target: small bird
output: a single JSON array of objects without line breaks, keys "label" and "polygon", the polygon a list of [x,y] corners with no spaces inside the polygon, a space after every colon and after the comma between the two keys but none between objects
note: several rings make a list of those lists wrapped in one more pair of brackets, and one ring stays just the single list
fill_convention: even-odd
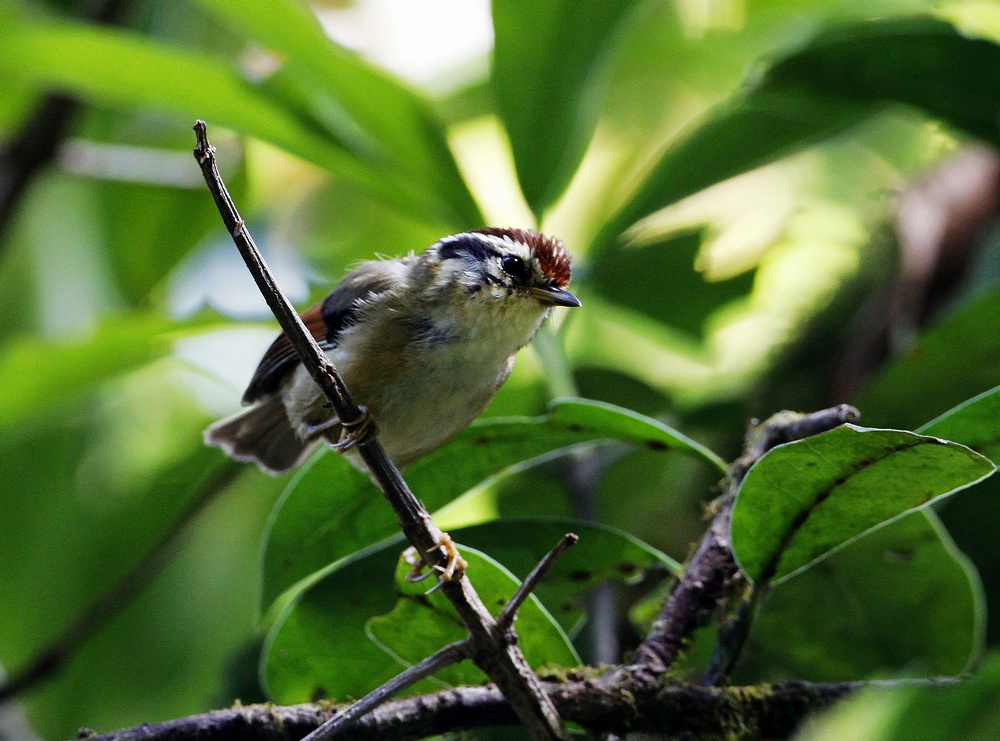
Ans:
[{"label": "small bird", "polygon": [[[350,272],[325,299],[301,314],[305,325],[340,372],[355,401],[364,408],[391,460],[401,467],[449,441],[476,418],[510,374],[516,352],[530,341],[553,306],[578,307],[581,301],[565,290],[571,276],[570,257],[560,241],[524,229],[484,228],[443,238],[419,255],[365,262]],[[207,427],[203,439],[237,460],[254,463],[274,476],[295,467],[323,439],[360,467],[354,431],[344,430],[324,395],[303,366],[284,333],[272,343],[257,368],[242,399],[250,408]]]}]

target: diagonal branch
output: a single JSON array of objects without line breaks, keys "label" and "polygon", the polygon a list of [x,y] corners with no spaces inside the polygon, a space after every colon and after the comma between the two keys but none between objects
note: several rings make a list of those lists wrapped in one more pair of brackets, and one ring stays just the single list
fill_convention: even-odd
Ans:
[{"label": "diagonal branch", "polygon": [[503,631],[510,628],[515,620],[519,609],[546,574],[559,556],[566,550],[578,542],[579,536],[573,533],[567,533],[560,540],[542,559],[525,578],[511,599],[503,608],[497,617],[497,622]]},{"label": "diagonal branch", "polygon": [[[755,424],[748,433],[744,454],[730,465],[728,477],[728,491],[719,499],[715,516],[684,573],[675,586],[649,634],[633,655],[632,664],[626,670],[648,681],[653,681],[669,669],[687,646],[695,630],[705,625],[720,603],[727,589],[739,573],[731,548],[730,533],[732,509],[736,494],[747,472],[754,463],[775,446],[819,433],[858,419],[859,412],[846,404],[809,414],[779,412],[761,424]],[[738,653],[744,643],[736,636],[729,636],[731,647]],[[743,613],[739,623],[744,634],[749,631],[749,615]],[[731,667],[738,656],[732,655],[726,659],[726,665]]]},{"label": "diagonal branch", "polygon": [[439,670],[467,658],[469,649],[467,639],[445,646],[433,655],[414,665],[387,682],[360,700],[343,709],[306,736],[302,741],[328,741],[345,730],[364,716],[399,693],[423,679],[429,677]]},{"label": "diagonal branch", "polygon": [[[545,694],[510,631],[501,631],[465,575],[461,573],[442,583],[442,591],[453,605],[469,632],[472,659],[500,688],[518,717],[536,739],[544,740],[568,738],[554,706]],[[352,399],[339,373],[306,329],[297,313],[279,288],[255,245],[218,172],[213,147],[208,143],[205,123],[199,120],[194,127],[197,143],[194,153],[225,224],[265,299],[311,376],[327,396],[336,414],[347,428],[362,422],[363,412]],[[449,540],[434,524],[425,508],[412,493],[375,436],[359,443],[359,452],[396,514],[404,533],[427,563],[444,569],[448,557],[441,546]]]}]

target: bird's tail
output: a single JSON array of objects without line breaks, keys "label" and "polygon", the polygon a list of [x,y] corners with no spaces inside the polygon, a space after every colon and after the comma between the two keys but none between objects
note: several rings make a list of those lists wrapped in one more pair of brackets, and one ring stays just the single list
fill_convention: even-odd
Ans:
[{"label": "bird's tail", "polygon": [[203,433],[205,444],[218,447],[235,460],[255,463],[264,471],[272,475],[278,475],[292,468],[304,459],[314,444],[303,442],[291,427],[282,401],[277,396],[264,400],[241,412],[210,425]]}]

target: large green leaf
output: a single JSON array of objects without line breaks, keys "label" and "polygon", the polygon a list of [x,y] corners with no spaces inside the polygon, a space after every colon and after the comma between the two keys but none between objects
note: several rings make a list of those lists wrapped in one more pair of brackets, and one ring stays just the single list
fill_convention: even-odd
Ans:
[{"label": "large green leaf", "polygon": [[524,578],[564,534],[571,532],[579,535],[580,541],[557,559],[533,593],[567,632],[574,630],[583,614],[583,600],[593,587],[610,580],[623,580],[630,584],[641,580],[650,572],[680,572],[680,564],[643,542],[619,530],[607,526],[561,518],[509,518],[457,530],[452,534],[465,545],[487,553],[520,578]]},{"label": "large green leaf", "polygon": [[291,77],[297,77],[303,96],[322,92],[329,98],[317,102],[316,108],[336,109],[336,116],[323,116],[344,142],[358,140],[357,131],[364,132],[356,154],[390,161],[433,194],[452,210],[451,222],[460,229],[482,225],[482,217],[459,171],[447,142],[443,124],[425,100],[396,80],[331,41],[307,4],[294,0],[198,0],[200,5],[230,25],[281,54]]},{"label": "large green leaf", "polygon": [[866,532],[902,515],[992,475],[996,467],[987,459],[962,445],[903,431],[862,428],[846,424],[828,432],[773,449],[752,467],[743,481],[733,510],[732,547],[742,569],[752,581],[763,583],[791,575]]},{"label": "large green leaf", "polygon": [[914,346],[891,364],[865,391],[855,403],[864,413],[865,419],[875,424],[915,428],[933,415],[940,414],[974,396],[1000,384],[1000,333],[984,331],[985,327],[995,326],[1000,312],[1000,291],[995,291],[970,302],[925,331]]},{"label": "large green leaf", "polygon": [[[483,420],[471,427],[446,446],[409,466],[404,474],[414,493],[433,511],[492,476],[513,466],[578,444],[610,439],[645,445],[655,450],[675,449],[694,454],[724,470],[724,464],[715,454],[657,421],[614,406],[582,400],[567,400],[555,403],[546,417]],[[292,481],[276,508],[264,542],[262,599],[264,607],[304,578],[355,551],[393,534],[397,527],[393,514],[367,476],[332,455],[321,455]]]},{"label": "large green leaf", "polygon": [[596,125],[598,112],[610,63],[635,22],[636,8],[645,4],[642,0],[620,0],[612,3],[599,0],[552,0],[544,3],[531,0],[499,0],[492,5],[495,40],[492,80],[498,110],[509,138],[521,187],[528,204],[539,217],[562,193],[577,168]]},{"label": "large green leaf", "polygon": [[55,88],[116,105],[156,107],[199,118],[269,142],[348,179],[366,191],[407,212],[422,215],[437,204],[432,195],[362,161],[328,137],[321,136],[260,91],[235,70],[211,56],[167,46],[135,34],[70,23],[4,27],[0,44],[0,72],[20,81]]},{"label": "large green leaf", "polygon": [[990,458],[996,465],[1000,460],[1000,387],[997,387],[963,403],[921,427],[916,431],[922,434],[931,435],[963,444]]},{"label": "large green leaf", "polygon": [[[396,537],[379,547],[341,563],[297,598],[281,616],[270,633],[263,658],[263,672],[270,695],[278,702],[289,703],[321,698],[341,699],[362,696],[402,670],[407,665],[414,664],[451,642],[464,638],[467,634],[453,608],[439,592],[427,594],[428,582],[407,583],[404,578],[410,567],[398,557],[403,540]],[[580,661],[562,630],[533,597],[520,610],[517,625],[524,655],[536,670],[547,663],[574,667]],[[480,552],[459,546],[469,565],[469,578],[488,606],[496,610],[508,601],[519,583],[507,570]],[[485,676],[468,661],[440,672],[434,677],[451,685],[483,683]],[[411,688],[415,692],[427,689],[428,681]]]},{"label": "large green leaf", "polygon": [[[196,500],[210,501],[165,552],[144,567],[137,578],[115,593],[128,602],[118,614],[99,611],[95,627],[99,627],[45,683],[21,698],[36,738],[72,738],[79,727],[120,728],[155,718],[173,717],[221,704],[222,666],[240,643],[253,637],[257,592],[256,576],[252,567],[267,514],[279,492],[274,482],[249,471],[223,491],[219,472],[238,466],[202,444],[200,432],[210,420],[190,392],[190,373],[171,361],[160,361],[93,391],[75,394],[70,407],[41,407],[36,414],[0,431],[3,483],[0,487],[0,561],[7,565],[0,573],[0,661],[9,673],[20,669],[132,567]],[[161,566],[164,572],[150,583],[142,585]]]},{"label": "large green leaf", "polygon": [[766,666],[771,677],[776,666],[786,677],[816,681],[848,681],[875,675],[941,676],[962,674],[981,649],[985,608],[978,574],[956,547],[933,513],[926,509],[903,517],[854,542],[806,572],[777,586],[767,599],[755,624],[739,681],[758,681],[761,677],[752,670],[757,663]]},{"label": "large green leaf", "polygon": [[965,37],[947,23],[922,17],[873,21],[845,27],[821,35],[771,66],[744,91],[715,109],[704,122],[667,149],[646,178],[603,229],[594,244],[601,250],[631,224],[660,208],[722,180],[771,162],[840,132],[892,102],[910,105],[965,131],[997,142],[1000,137],[996,122],[1000,101],[992,81],[1000,74],[1000,47],[989,41]]},{"label": "large green leaf", "polygon": [[1000,76],[1000,47],[991,40],[967,37],[950,24],[927,17],[889,19],[837,28],[820,35],[805,48],[776,64],[766,73],[764,87],[797,88],[807,93],[873,103],[898,102],[913,106],[975,136],[996,142],[1000,139],[997,116],[1000,111],[1000,97],[991,81]]},{"label": "large green leaf", "polygon": [[[463,639],[468,634],[451,604],[440,592],[426,593],[430,587],[425,582],[409,583],[405,578],[411,567],[401,558],[396,573],[396,586],[400,599],[391,613],[370,619],[367,632],[381,647],[410,664],[415,664],[446,643]],[[570,667],[580,665],[580,660],[562,627],[534,596],[518,610],[517,625],[519,643],[529,664],[537,670],[546,665]],[[491,556],[462,544],[459,548],[469,567],[468,574],[471,582],[490,610],[496,614],[510,600],[521,581]],[[487,680],[486,676],[470,662],[457,665],[438,673],[435,677],[453,686],[460,684],[481,684]]]}]

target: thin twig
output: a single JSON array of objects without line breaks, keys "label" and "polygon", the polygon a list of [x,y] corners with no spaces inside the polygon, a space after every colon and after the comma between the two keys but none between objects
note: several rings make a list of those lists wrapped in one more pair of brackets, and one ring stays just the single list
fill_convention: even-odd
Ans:
[{"label": "thin twig", "polygon": [[[670,667],[686,647],[696,629],[705,625],[720,603],[727,589],[739,573],[731,548],[730,529],[733,503],[742,480],[752,465],[775,446],[819,433],[858,419],[859,412],[846,404],[809,414],[779,412],[762,424],[755,424],[748,433],[745,453],[730,466],[727,491],[716,504],[716,515],[680,579],[674,587],[660,615],[644,641],[635,652],[628,671],[653,682]],[[751,615],[743,614],[738,630],[749,632]],[[725,659],[725,665],[730,671],[738,659],[738,651]],[[732,635],[732,645],[742,649],[743,641]],[[722,681],[725,673],[717,672],[716,681]]]},{"label": "thin twig", "polygon": [[[469,632],[472,659],[502,691],[516,714],[535,739],[546,740],[568,738],[553,704],[541,690],[541,686],[515,641],[506,640],[505,631],[501,631],[465,575],[461,573],[442,583],[442,591],[455,608]],[[222,217],[261,292],[306,369],[328,398],[338,418],[349,427],[361,420],[363,412],[353,400],[335,367],[322,351],[274,280],[227,191],[216,166],[214,148],[208,143],[205,123],[199,120],[194,127],[197,143],[194,153]],[[395,512],[405,535],[429,565],[443,569],[448,558],[441,545],[448,541],[413,494],[375,436],[360,440],[358,451]]]},{"label": "thin twig", "polygon": [[512,627],[518,611],[522,605],[561,554],[578,542],[579,536],[573,533],[567,533],[541,560],[522,582],[511,599],[502,609],[495,620],[502,631]]},{"label": "thin twig", "polygon": [[412,666],[367,695],[338,713],[307,735],[302,741],[327,741],[345,730],[359,719],[404,690],[441,669],[456,663],[468,657],[470,645],[466,639],[446,646],[431,656]]},{"label": "thin twig", "polygon": [[24,665],[10,674],[0,685],[0,704],[51,678],[85,645],[87,641],[124,608],[147,585],[160,574],[177,548],[189,526],[214,498],[230,484],[242,471],[238,465],[227,462],[204,482],[172,524],[149,549],[144,556],[73,619],[58,636]]}]

